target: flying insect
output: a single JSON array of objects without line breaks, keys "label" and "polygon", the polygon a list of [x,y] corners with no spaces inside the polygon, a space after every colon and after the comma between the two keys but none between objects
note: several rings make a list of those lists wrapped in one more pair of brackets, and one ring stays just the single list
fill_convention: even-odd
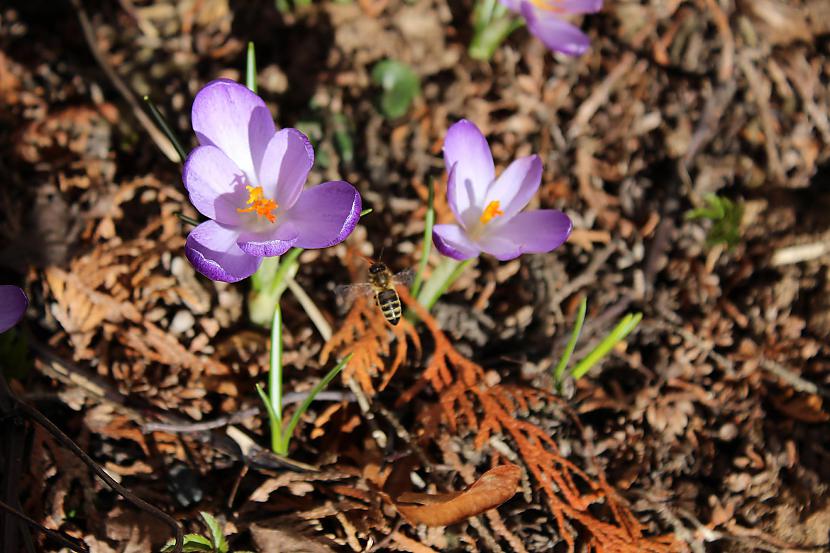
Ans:
[{"label": "flying insect", "polygon": [[335,293],[342,298],[352,298],[364,295],[374,295],[376,304],[381,311],[387,322],[393,326],[399,323],[402,311],[401,301],[395,287],[399,285],[408,285],[413,280],[414,272],[410,268],[394,275],[385,263],[377,261],[372,261],[368,271],[368,282],[348,285],[341,285],[335,288]]}]

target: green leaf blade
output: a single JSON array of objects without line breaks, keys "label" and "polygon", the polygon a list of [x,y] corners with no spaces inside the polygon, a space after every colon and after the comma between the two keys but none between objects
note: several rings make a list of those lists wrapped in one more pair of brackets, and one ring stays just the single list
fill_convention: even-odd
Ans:
[{"label": "green leaf blade", "polygon": [[228,544],[225,537],[223,529],[219,522],[209,513],[202,511],[200,514],[211,535],[213,550],[217,553],[228,553]]},{"label": "green leaf blade", "polygon": [[[204,552],[213,553],[214,551],[213,543],[207,538],[198,534],[186,534],[183,538],[183,553],[197,553]],[[161,553],[171,553],[175,548],[175,539],[171,539],[160,549]]]}]

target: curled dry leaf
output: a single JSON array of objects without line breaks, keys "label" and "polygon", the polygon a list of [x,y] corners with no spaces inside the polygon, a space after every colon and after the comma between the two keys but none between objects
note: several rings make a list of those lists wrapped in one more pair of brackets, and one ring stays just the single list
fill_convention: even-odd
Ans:
[{"label": "curled dry leaf", "polygon": [[405,493],[398,497],[396,503],[397,510],[412,524],[424,524],[428,526],[448,526],[497,507],[512,497],[517,491],[522,470],[512,463],[495,467],[487,472],[466,491],[443,494],[431,494]]}]

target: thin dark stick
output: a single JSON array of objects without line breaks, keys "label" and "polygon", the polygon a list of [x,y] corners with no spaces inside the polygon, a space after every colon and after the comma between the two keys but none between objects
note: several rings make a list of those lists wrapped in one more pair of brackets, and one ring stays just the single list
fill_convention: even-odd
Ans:
[{"label": "thin dark stick", "polygon": [[95,34],[92,24],[80,0],[69,0],[76,11],[83,35],[92,55],[100,67],[110,80],[112,84],[130,106],[134,116],[145,129],[151,138],[171,161],[178,162],[180,157],[178,152],[167,136],[158,128],[144,111],[132,91],[111,66],[97,46]]},{"label": "thin dark stick", "polygon": [[55,540],[58,541],[68,548],[78,553],[89,553],[89,547],[83,542],[78,542],[66,536],[59,532],[46,528],[20,511],[0,500],[0,509],[18,518],[34,528]]},{"label": "thin dark stick", "polygon": [[[218,417],[209,421],[173,423],[155,422],[149,422],[142,425],[142,431],[146,433],[158,431],[172,433],[192,433],[208,431],[230,425],[260,414],[262,410],[258,407],[252,407],[232,414]],[[314,401],[330,401],[337,402],[344,401],[353,402],[357,400],[352,392],[330,390],[321,392],[315,396]],[[282,399],[283,407],[289,405],[302,402],[309,396],[308,392],[292,392],[284,395]]]},{"label": "thin dark stick", "polygon": [[163,521],[175,531],[175,544],[174,553],[181,553],[183,546],[183,531],[181,525],[174,519],[156,507],[140,498],[122,486],[109,476],[104,469],[97,464],[94,460],[47,418],[37,410],[20,400],[16,400],[19,407],[26,415],[42,426],[56,439],[60,442],[62,446],[70,450],[101,478],[105,483],[137,507],[155,516]]}]

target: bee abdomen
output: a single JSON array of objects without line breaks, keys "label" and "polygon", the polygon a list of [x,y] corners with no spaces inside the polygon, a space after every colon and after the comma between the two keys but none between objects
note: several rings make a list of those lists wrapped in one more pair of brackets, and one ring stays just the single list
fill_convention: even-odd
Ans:
[{"label": "bee abdomen", "polygon": [[400,321],[402,311],[401,304],[398,294],[394,289],[388,289],[378,293],[376,297],[377,303],[386,320],[392,325],[396,325]]}]

